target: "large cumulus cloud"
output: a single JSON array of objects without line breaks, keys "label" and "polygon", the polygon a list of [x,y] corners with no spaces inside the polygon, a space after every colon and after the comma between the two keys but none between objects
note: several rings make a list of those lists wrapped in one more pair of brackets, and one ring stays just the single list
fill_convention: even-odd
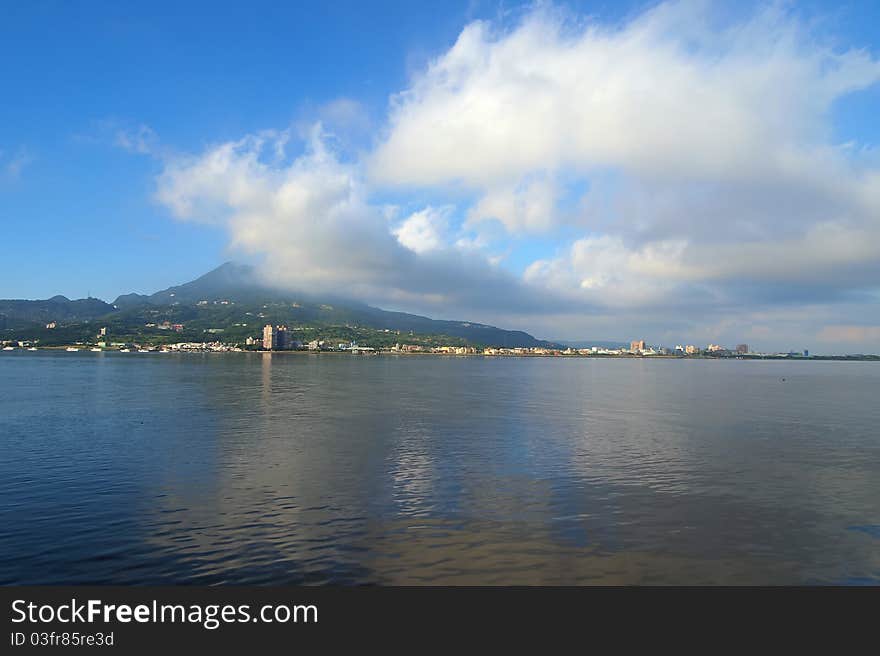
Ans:
[{"label": "large cumulus cloud", "polygon": [[539,311],[553,303],[552,296],[497,266],[480,253],[448,243],[453,233],[445,224],[446,208],[425,207],[403,218],[396,218],[394,208],[370,203],[356,164],[345,163],[327,144],[331,140],[318,123],[307,137],[304,151],[290,158],[287,153],[291,137],[289,132],[267,132],[216,145],[197,155],[171,158],[159,178],[157,197],[180,219],[217,224],[228,230],[233,249],[262,257],[262,269],[269,283],[317,293],[321,292],[452,315],[461,312],[501,308],[529,313]]},{"label": "large cumulus cloud", "polygon": [[[642,335],[657,340],[712,337],[765,339],[768,346],[777,331],[846,348],[871,346],[880,317],[873,310],[880,283],[880,158],[870,144],[838,142],[833,121],[835,102],[880,82],[880,62],[868,51],[840,46],[819,35],[783,4],[733,19],[712,2],[665,2],[623,23],[608,25],[543,4],[510,26],[478,21],[465,26],[457,40],[391,98],[386,122],[368,153],[341,158],[317,132],[302,155],[288,158],[285,132],[254,135],[167,163],[158,197],[180,217],[223,221],[238,248],[263,255],[273,276],[288,283],[359,294],[371,300],[448,315],[476,311],[472,318],[537,329],[550,337]],[[374,199],[396,196],[432,199],[403,214]]]}]

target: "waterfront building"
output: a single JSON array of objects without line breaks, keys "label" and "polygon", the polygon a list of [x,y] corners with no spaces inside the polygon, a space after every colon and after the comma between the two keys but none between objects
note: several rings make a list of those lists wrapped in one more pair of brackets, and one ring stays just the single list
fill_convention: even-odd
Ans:
[{"label": "waterfront building", "polygon": [[278,349],[285,350],[290,350],[292,347],[292,336],[289,329],[286,325],[281,325],[277,327],[278,339]]},{"label": "waterfront building", "polygon": [[277,343],[277,334],[274,327],[270,323],[264,326],[262,343],[264,350],[275,350]]},{"label": "waterfront building", "polygon": [[263,331],[262,345],[264,350],[282,350],[289,349],[291,340],[287,326],[283,325],[274,326],[270,324],[265,324]]},{"label": "waterfront building", "polygon": [[685,353],[689,355],[695,355],[700,353],[700,348],[694,345],[687,345],[685,348]]},{"label": "waterfront building", "polygon": [[746,344],[738,344],[735,349],[736,353],[741,354],[746,354],[750,352],[749,350],[749,346]]},{"label": "waterfront building", "polygon": [[630,345],[630,351],[635,352],[641,352],[646,349],[645,340],[633,340]]}]

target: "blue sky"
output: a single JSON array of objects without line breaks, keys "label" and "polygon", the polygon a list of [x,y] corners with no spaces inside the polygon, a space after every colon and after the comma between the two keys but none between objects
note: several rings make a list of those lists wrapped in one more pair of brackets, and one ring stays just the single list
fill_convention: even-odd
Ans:
[{"label": "blue sky", "polygon": [[[183,3],[37,2],[4,5],[0,22],[0,222],[5,228],[0,260],[0,298],[96,295],[107,300],[131,291],[148,293],[195,277],[228,259],[255,261],[279,283],[345,290],[386,307],[523,327],[546,337],[622,338],[639,333],[654,341],[732,339],[783,347],[780,332],[827,350],[880,349],[877,287],[866,283],[880,268],[857,244],[877,234],[875,211],[880,165],[879,7],[876,2],[743,4],[691,1],[668,3],[585,2],[524,4],[489,2]],[[300,239],[261,241],[253,238],[254,226],[274,225],[285,236],[319,228],[326,209],[326,225],[346,236],[304,249]],[[296,184],[336,199],[331,206],[286,204]],[[594,124],[633,134],[632,140],[608,140],[601,129],[570,135]],[[771,43],[765,72],[747,53]],[[203,167],[228,145],[221,175]],[[770,160],[783,162],[752,179],[742,173]],[[793,81],[793,94],[776,93],[772,76]],[[798,260],[816,244],[833,244],[833,251]],[[757,243],[781,243],[778,259]],[[247,200],[219,192],[247,188]],[[841,197],[864,198],[856,207]],[[638,76],[657,61],[657,72]]]},{"label": "blue sky", "polygon": [[434,10],[411,14],[412,3],[388,3],[380,9],[359,10],[360,2],[302,9],[287,3],[157,3],[124,6],[114,2],[35,2],[4,6],[0,30],[0,73],[7,102],[0,103],[0,146],[8,158],[23,154],[29,161],[17,179],[4,181],[0,194],[0,220],[28,236],[6,253],[0,263],[0,297],[43,297],[59,292],[76,298],[90,293],[108,299],[128,290],[148,292],[195,277],[225,260],[225,237],[222,233],[178,223],[151,200],[158,163],[112,147],[113,128],[148,124],[178,149],[192,149],[267,127],[285,125],[315,105],[353,94],[379,111],[387,102],[388,93],[405,83],[407,64],[452,41],[465,18],[466,3],[446,14]]}]

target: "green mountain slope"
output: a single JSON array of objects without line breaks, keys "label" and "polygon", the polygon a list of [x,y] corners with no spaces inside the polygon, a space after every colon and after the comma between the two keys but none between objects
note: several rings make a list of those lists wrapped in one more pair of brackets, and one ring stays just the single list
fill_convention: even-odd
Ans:
[{"label": "green mountain slope", "polygon": [[[411,334],[445,336],[473,344],[510,347],[546,346],[551,344],[522,331],[512,331],[474,322],[439,320],[412,314],[382,310],[353,300],[333,298],[316,298],[311,295],[274,289],[263,284],[250,266],[227,263],[195,280],[148,295],[129,294],[118,297],[112,305],[96,299],[71,300],[61,297],[40,301],[0,301],[0,329],[14,330],[19,338],[49,339],[61,333],[45,332],[45,324],[51,321],[64,322],[65,335],[76,335],[85,340],[94,330],[94,322],[110,325],[115,335],[137,336],[155,331],[149,324],[184,324],[187,338],[201,340],[206,333],[228,340],[243,340],[248,336],[258,336],[264,323],[282,323],[299,327],[307,337],[306,328],[337,327],[330,334],[341,339],[362,337],[365,329],[391,334],[402,342]],[[40,333],[23,337],[17,334],[29,328]],[[166,331],[161,336],[172,336]]]}]

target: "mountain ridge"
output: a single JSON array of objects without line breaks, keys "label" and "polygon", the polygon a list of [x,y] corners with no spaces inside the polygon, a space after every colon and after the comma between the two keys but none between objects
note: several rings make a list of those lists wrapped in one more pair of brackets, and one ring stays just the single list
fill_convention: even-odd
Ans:
[{"label": "mountain ridge", "polygon": [[130,293],[118,296],[112,304],[93,298],[73,300],[58,295],[46,300],[0,301],[0,328],[18,327],[57,320],[86,322],[115,319],[129,321],[133,327],[164,310],[175,309],[176,322],[197,321],[200,312],[209,315],[216,324],[239,326],[246,325],[240,315],[260,316],[267,323],[278,322],[314,325],[360,326],[387,332],[445,335],[478,344],[506,347],[553,346],[553,342],[538,339],[524,331],[504,329],[471,321],[435,319],[410,313],[384,310],[356,300],[287,291],[265,285],[250,265],[227,262],[195,279],[149,294]]}]

